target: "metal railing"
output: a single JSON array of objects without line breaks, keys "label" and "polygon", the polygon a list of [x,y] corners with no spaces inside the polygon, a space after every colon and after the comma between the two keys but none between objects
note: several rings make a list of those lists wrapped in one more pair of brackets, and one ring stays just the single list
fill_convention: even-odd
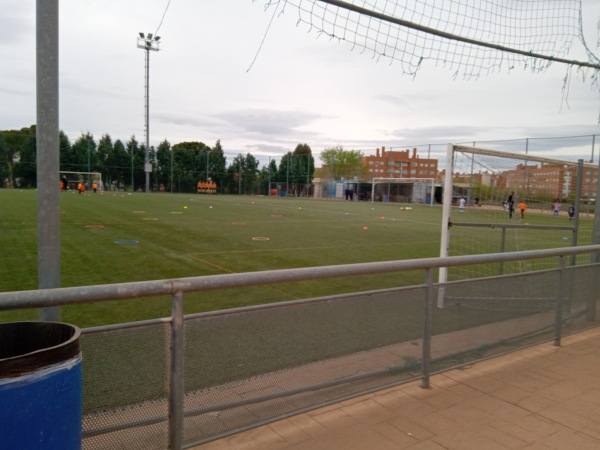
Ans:
[{"label": "metal railing", "polygon": [[[594,326],[599,277],[597,261],[600,245],[494,254],[392,261],[269,271],[89,286],[0,293],[0,311],[31,308],[40,308],[158,296],[171,296],[171,317],[132,324],[115,325],[84,330],[84,334],[90,335],[153,324],[169,328],[166,402],[168,411],[166,415],[159,413],[140,421],[122,420],[116,426],[83,429],[84,439],[124,429],[168,422],[167,444],[169,449],[182,449],[264,423],[412,379],[420,378],[424,387],[429,386],[430,374],[493,355],[487,351],[491,345],[480,343],[476,353],[471,349],[466,361],[456,348],[432,359],[432,340],[445,332],[446,336],[461,330],[446,330],[432,325],[435,316],[434,299],[436,290],[444,290],[449,299],[460,296],[460,300],[449,300],[445,307],[457,309],[482,307],[483,292],[488,288],[504,298],[494,306],[505,305],[513,291],[505,295],[500,293],[505,285],[518,286],[521,296],[525,286],[530,286],[535,294],[529,302],[536,302],[536,311],[543,315],[547,310],[553,317],[552,321],[525,333],[529,337],[536,333],[547,333],[549,327],[555,344],[559,346],[565,321],[584,316],[588,326]],[[227,409],[246,407],[251,401],[244,399],[223,399],[223,390],[214,407],[203,404],[203,397],[226,385],[229,393],[242,378],[256,379],[275,372],[279,380],[300,367],[314,367],[323,361],[374,350],[395,341],[378,340],[367,346],[362,345],[371,337],[358,338],[355,348],[326,352],[318,348],[313,355],[306,355],[278,365],[272,362],[256,372],[242,372],[236,377],[232,377],[226,365],[222,372],[232,379],[203,381],[193,388],[200,406],[186,409],[186,362],[186,319],[184,312],[184,297],[187,293],[331,278],[402,272],[424,270],[424,285],[394,290],[378,291],[377,295],[389,292],[395,293],[393,301],[397,303],[399,290],[402,298],[414,298],[421,302],[423,323],[420,331],[409,338],[414,346],[417,338],[421,351],[420,362],[416,356],[402,356],[404,364],[378,369],[373,366],[370,372],[349,376],[345,374],[320,379],[315,386],[296,386],[293,381],[280,391],[266,392],[252,400],[257,403],[276,401],[287,396],[312,395],[307,401],[283,412],[278,408],[264,416],[256,412],[256,419],[228,428],[219,428],[199,438],[191,433],[187,439],[184,423],[187,418],[220,414]],[[558,257],[556,269],[528,275],[519,275],[524,281],[504,276],[466,282],[434,283],[434,271],[439,268],[525,260]],[[253,315],[278,314],[270,324],[275,324],[288,314],[295,320],[291,308],[334,303],[331,297],[249,307],[242,311],[203,313],[190,318],[189,331],[201,330],[215,320]],[[382,375],[380,384],[366,385],[354,391],[336,392],[326,399],[314,395],[318,389],[335,390],[340,384],[369,379]],[[584,265],[585,281],[564,262],[565,258],[589,253],[591,263]],[[352,296],[356,297],[355,305],[363,304],[376,294],[356,293],[335,297],[345,302],[343,308],[352,308],[348,300]],[[514,335],[497,339],[503,346],[514,339]],[[303,326],[313,323],[319,312],[305,322],[297,321]],[[210,368],[205,354],[201,359],[205,371]],[[102,448],[103,444],[91,443],[88,448]],[[380,306],[380,302],[371,304],[364,311]],[[225,355],[221,363],[236,356]],[[526,338],[520,345],[532,345]],[[218,323],[212,330],[218,330],[223,325]],[[238,322],[232,322],[231,328],[240,326]],[[396,376],[400,373],[408,374],[403,378]],[[306,332],[301,336],[309,336],[313,331]],[[338,319],[341,308],[334,313]],[[270,379],[264,382],[271,387]]]}]

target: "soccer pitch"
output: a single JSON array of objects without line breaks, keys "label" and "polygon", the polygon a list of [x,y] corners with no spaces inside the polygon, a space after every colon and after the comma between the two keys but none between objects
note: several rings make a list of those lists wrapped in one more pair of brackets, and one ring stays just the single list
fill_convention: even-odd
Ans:
[{"label": "soccer pitch", "polygon": [[[410,211],[397,204],[291,198],[180,194],[106,193],[102,194],[62,192],[60,196],[61,226],[61,286],[65,287],[305,267],[439,256],[441,208],[414,205]],[[420,272],[294,283],[186,295],[186,313],[196,312],[422,283],[424,275]],[[4,211],[0,219],[3,254],[0,260],[0,283],[2,291],[37,289],[37,251],[36,190],[1,190],[0,199]],[[169,299],[152,298],[120,302],[111,302],[63,308],[63,320],[82,326],[147,319],[169,315]],[[36,318],[36,311],[2,313],[1,318],[8,320]]]}]

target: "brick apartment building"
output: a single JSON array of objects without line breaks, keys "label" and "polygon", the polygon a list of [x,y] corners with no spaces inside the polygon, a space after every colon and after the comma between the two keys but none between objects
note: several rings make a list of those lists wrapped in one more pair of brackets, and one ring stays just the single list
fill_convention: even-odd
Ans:
[{"label": "brick apartment building", "polygon": [[[555,164],[544,164],[540,165],[519,165],[515,170],[504,171],[501,175],[499,180],[503,185],[502,187],[507,187],[527,191],[534,195],[546,193],[556,199],[565,199],[576,192],[576,178],[577,168]],[[597,178],[596,171],[588,167],[583,167],[582,189],[581,196],[584,198],[595,198],[598,179]]]},{"label": "brick apartment building", "polygon": [[433,159],[421,158],[417,153],[416,147],[412,151],[412,155],[409,150],[397,151],[386,150],[384,146],[381,149],[377,148],[375,156],[367,156],[363,157],[363,164],[367,167],[368,173],[367,178],[370,180],[374,178],[437,178],[438,172],[438,159]]}]

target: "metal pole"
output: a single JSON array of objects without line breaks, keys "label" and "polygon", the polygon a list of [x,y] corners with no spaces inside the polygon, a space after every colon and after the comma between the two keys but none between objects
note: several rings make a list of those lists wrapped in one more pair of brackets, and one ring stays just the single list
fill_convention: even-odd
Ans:
[{"label": "metal pole", "polygon": [[149,173],[148,169],[149,157],[149,74],[150,76],[149,67],[149,52],[150,48],[147,44],[146,49],[145,66],[145,81],[146,79],[145,94],[146,99],[145,106],[145,119],[146,139],[144,160],[145,182],[145,192],[148,193],[149,191]]},{"label": "metal pole", "polygon": [[[572,235],[572,246],[577,246],[578,236],[580,209],[581,202],[580,201],[582,189],[583,175],[583,159],[579,159],[577,168],[576,177],[576,191],[574,207],[575,207],[574,225]],[[576,260],[576,255],[571,256],[570,265],[574,267]]]},{"label": "metal pole", "polygon": [[184,338],[184,318],[183,293],[180,291],[173,294],[172,299],[171,336],[171,355],[169,381],[169,449],[174,450],[178,450],[182,448],[184,431],[184,352],[185,343]]},{"label": "metal pole", "polygon": [[421,385],[422,388],[427,388],[430,386],[431,360],[431,345],[433,297],[433,277],[434,275],[432,267],[426,270],[426,293],[424,311],[424,325],[423,334],[422,357],[422,367],[423,377]]},{"label": "metal pole", "polygon": [[558,286],[556,304],[554,331],[555,336],[554,343],[555,346],[560,346],[561,344],[562,313],[563,306],[564,284],[564,277],[565,267],[564,256],[560,256],[559,259]]},{"label": "metal pole", "polygon": [[[452,144],[448,143],[444,184],[442,212],[442,224],[440,250],[440,257],[448,257],[449,249],[451,218],[452,188],[453,190],[453,167],[454,149]],[[439,269],[439,281],[441,285],[438,290],[437,308],[444,308],[444,297],[445,289],[443,284],[447,282],[448,272],[448,267],[443,267]]]},{"label": "metal pole", "polygon": [[174,150],[172,146],[171,148],[171,174],[170,179],[171,193],[173,193],[173,168]]},{"label": "metal pole", "polygon": [[144,161],[145,183],[145,192],[149,192],[150,188],[150,173],[153,171],[149,161],[149,150],[150,146],[149,139],[149,86],[150,71],[149,66],[150,62],[149,55],[150,50],[155,51],[159,51],[159,36],[154,36],[150,33],[145,34],[140,31],[138,40],[137,47],[145,50],[145,132],[146,136]]},{"label": "metal pole", "polygon": [[[592,244],[600,243],[600,214],[597,209],[598,207],[600,196],[600,182],[597,181],[596,192],[596,200],[594,206],[595,210],[593,222]],[[588,302],[586,312],[586,320],[591,321],[596,321],[596,298],[591,298]],[[595,252],[591,254],[591,264],[597,264],[600,260],[600,254]],[[600,181],[600,159],[599,157],[596,179]],[[596,277],[596,283],[600,278],[600,277]],[[578,214],[577,210],[575,214]]]},{"label": "metal pole", "polygon": [[[60,164],[59,158],[59,0],[36,0],[36,80],[37,126],[36,131],[37,175],[37,204],[38,272],[38,285],[40,289],[55,288],[60,287],[60,201],[58,185]],[[38,315],[40,320],[53,321],[61,321],[60,307],[40,308]]]},{"label": "metal pole", "polygon": [[[506,234],[506,227],[502,226],[501,240],[501,244],[500,253],[504,253],[505,252]],[[500,262],[499,269],[499,275],[503,275],[503,262]]]}]

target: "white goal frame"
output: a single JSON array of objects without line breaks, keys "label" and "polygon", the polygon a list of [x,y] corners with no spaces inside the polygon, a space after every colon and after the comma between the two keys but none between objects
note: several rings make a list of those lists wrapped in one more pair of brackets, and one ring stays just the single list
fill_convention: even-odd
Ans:
[{"label": "white goal frame", "polygon": [[[408,184],[425,183],[426,187],[430,187],[430,205],[432,208],[434,201],[435,186],[436,178],[393,178],[377,177],[372,179],[371,202],[374,202],[375,194],[375,188],[377,184],[383,184],[394,183],[399,184],[401,183]],[[427,186],[427,183],[430,183],[430,186]]]},{"label": "white goal frame", "polygon": [[[97,181],[99,185],[99,190],[104,192],[104,185],[102,179],[102,174],[99,172],[89,172],[67,171],[59,171],[59,175],[62,180],[62,175],[75,175],[79,180],[82,176],[86,180],[90,182]],[[91,189],[91,186],[88,187]]]},{"label": "white goal frame", "polygon": [[[441,233],[440,252],[440,257],[447,257],[449,254],[450,244],[451,214],[453,190],[454,158],[455,151],[477,155],[484,155],[542,163],[576,167],[578,168],[578,179],[582,178],[581,172],[584,167],[599,170],[597,165],[590,163],[584,163],[582,159],[578,162],[548,158],[525,154],[521,154],[503,151],[474,147],[460,145],[448,144],[447,149],[443,197]],[[440,286],[438,290],[437,308],[443,308],[445,292],[444,285],[448,279],[448,267],[441,267],[439,270],[439,280]],[[578,191],[576,195],[576,211],[580,210],[579,204],[580,194],[580,184],[578,183]],[[596,188],[600,190],[600,182]]]}]

